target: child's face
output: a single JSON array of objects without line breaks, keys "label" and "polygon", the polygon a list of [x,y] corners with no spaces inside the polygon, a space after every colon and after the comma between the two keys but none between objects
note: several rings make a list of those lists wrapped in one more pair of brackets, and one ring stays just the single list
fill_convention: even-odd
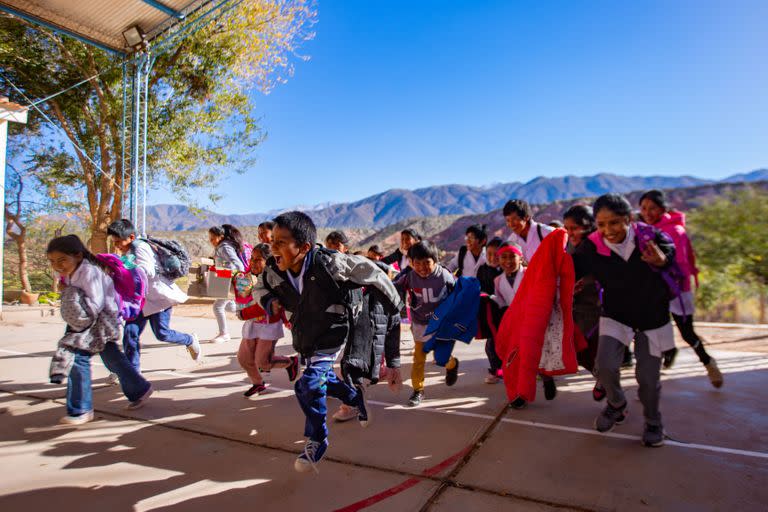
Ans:
[{"label": "child's face", "polygon": [[408,234],[401,234],[400,250],[405,255],[409,249],[419,241]]},{"label": "child's face", "polygon": [[569,239],[573,246],[579,245],[583,239],[585,234],[585,230],[584,227],[571,218],[567,218],[563,220],[564,227],[568,235]]},{"label": "child's face", "polygon": [[497,247],[493,246],[486,246],[486,256],[487,264],[492,267],[498,267],[499,265],[497,255]]},{"label": "child's face", "polygon": [[516,272],[520,269],[522,258],[517,254],[513,252],[509,251],[503,251],[498,257],[499,263],[501,267],[505,274],[510,275]]},{"label": "child's face", "polygon": [[436,262],[431,258],[425,258],[421,259],[417,259],[412,261],[412,265],[413,269],[420,277],[425,278],[432,274],[435,270],[436,266]]},{"label": "child's face", "polygon": [[369,259],[374,261],[378,261],[382,259],[382,256],[374,252],[369,250],[367,253],[368,260]]},{"label": "child's face", "polygon": [[257,234],[258,238],[261,243],[271,244],[273,236],[272,230],[264,227],[259,227],[257,230]]},{"label": "child's face", "polygon": [[650,199],[645,199],[640,203],[641,211],[640,211],[642,219],[647,223],[652,225],[658,223],[665,212],[665,210]]},{"label": "child's face", "polygon": [[209,232],[208,234],[210,243],[214,248],[217,247],[224,237],[222,236],[216,235],[213,233]]},{"label": "child's face", "polygon": [[110,237],[114,248],[119,254],[123,255],[127,254],[130,250],[131,246],[134,241],[136,237],[133,234],[126,238],[120,238],[113,235]]},{"label": "child's face", "polygon": [[343,253],[347,253],[348,249],[344,243],[337,241],[326,240],[326,247],[332,250],[335,250]]},{"label": "child's face", "polygon": [[527,226],[529,219],[528,217],[520,218],[517,213],[514,212],[509,215],[505,216],[506,223],[509,228],[517,235],[522,236]]},{"label": "child's face", "polygon": [[71,276],[83,260],[83,255],[79,253],[76,255],[70,255],[57,251],[53,251],[47,254],[47,257],[53,269],[62,276]]},{"label": "child's face", "polygon": [[484,241],[479,239],[472,233],[467,233],[465,237],[466,245],[468,250],[473,254],[479,254],[482,249]]},{"label": "child's face", "polygon": [[603,238],[607,241],[615,244],[623,242],[627,235],[630,223],[629,216],[618,215],[606,207],[596,213],[595,217],[597,229]]},{"label": "child's face", "polygon": [[254,275],[260,275],[264,271],[266,264],[266,260],[260,250],[254,249],[252,252],[249,264],[250,268],[250,272]]},{"label": "child's face", "polygon": [[290,270],[294,272],[300,272],[306,255],[311,249],[311,245],[308,242],[300,246],[296,242],[289,229],[279,227],[275,227],[272,233],[273,234],[272,251],[279,269],[283,271]]}]

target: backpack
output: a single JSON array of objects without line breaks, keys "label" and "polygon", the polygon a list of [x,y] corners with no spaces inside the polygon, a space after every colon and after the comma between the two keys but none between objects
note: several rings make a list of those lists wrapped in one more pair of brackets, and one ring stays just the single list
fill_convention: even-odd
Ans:
[{"label": "backpack", "polygon": [[238,256],[240,260],[243,264],[244,270],[247,274],[250,270],[250,261],[253,250],[253,246],[248,243],[242,243],[243,250],[242,252],[238,252]]},{"label": "backpack", "polygon": [[142,269],[133,265],[127,265],[117,256],[113,254],[99,254],[95,256],[103,266],[107,267],[108,273],[113,281],[118,301],[119,316],[126,321],[131,321],[138,317],[144,306],[146,298],[147,279]]},{"label": "backpack", "polygon": [[153,251],[156,257],[158,274],[170,280],[175,280],[188,275],[191,261],[186,249],[177,241],[150,237],[140,239],[149,244]]},{"label": "backpack", "polygon": [[458,340],[466,343],[470,342],[477,332],[478,328],[478,321],[477,317],[480,303],[480,284],[478,279],[473,277],[459,277],[456,281],[453,290],[446,298],[434,311],[425,332],[425,335],[434,333],[433,340]]},{"label": "backpack", "polygon": [[[678,263],[675,259],[671,259],[667,266],[662,269],[652,265],[649,265],[653,271],[660,273],[664,281],[667,286],[670,300],[679,298],[684,287],[685,279],[685,275],[680,268]],[[673,243],[670,237],[665,233],[645,223],[638,222],[634,225],[637,236],[638,248],[642,254],[648,245],[656,239],[657,233],[669,243]]]}]

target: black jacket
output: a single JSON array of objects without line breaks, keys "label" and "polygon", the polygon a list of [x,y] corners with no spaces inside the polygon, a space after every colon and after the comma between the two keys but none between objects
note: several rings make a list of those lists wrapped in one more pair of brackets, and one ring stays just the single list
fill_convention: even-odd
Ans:
[{"label": "black jacket", "polygon": [[480,266],[477,271],[477,278],[480,282],[482,292],[492,296],[495,292],[494,279],[503,272],[499,267],[492,267],[486,263]]},{"label": "black jacket", "polygon": [[388,265],[391,265],[395,263],[399,266],[402,260],[403,255],[400,249],[398,248],[391,254],[381,259],[382,262]]},{"label": "black jacket", "polygon": [[[578,245],[573,255],[577,280],[586,275],[593,275],[603,290],[601,316],[609,317],[623,324],[638,330],[649,330],[661,327],[670,321],[669,304],[669,291],[660,273],[652,269],[649,264],[643,261],[637,246],[627,262],[612,251],[606,256],[598,253],[595,243],[588,239]],[[667,258],[668,264],[674,261],[675,253],[674,243],[656,229],[655,242]]]}]

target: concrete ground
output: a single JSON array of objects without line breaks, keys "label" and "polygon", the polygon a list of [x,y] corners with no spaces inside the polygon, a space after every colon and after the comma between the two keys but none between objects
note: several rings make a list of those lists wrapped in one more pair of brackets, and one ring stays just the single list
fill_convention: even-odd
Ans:
[{"label": "concrete ground", "polygon": [[[248,400],[241,395],[248,385],[234,355],[240,338],[222,345],[203,344],[204,359],[194,363],[183,348],[158,342],[147,332],[142,359],[143,372],[157,390],[144,408],[129,412],[119,388],[105,384],[106,372],[97,357],[93,365],[96,421],[77,428],[56,424],[64,412],[64,387],[47,384],[47,371],[53,348],[64,327],[58,317],[20,310],[5,312],[0,337],[0,510],[194,510],[375,510],[418,511],[510,510],[733,511],[767,510],[768,497],[768,421],[765,405],[768,394],[768,329],[700,326],[700,334],[712,342],[711,351],[725,374],[725,387],[714,390],[690,348],[682,348],[675,368],[663,372],[662,412],[669,440],[662,449],[641,447],[642,413],[631,369],[623,372],[631,409],[628,421],[607,435],[593,431],[592,422],[602,405],[591,400],[592,378],[585,373],[558,379],[559,393],[555,401],[538,400],[522,411],[508,410],[502,385],[484,385],[486,363],[482,342],[457,346],[456,355],[461,361],[459,382],[451,389],[442,384],[443,372],[433,364],[427,367],[427,400],[418,408],[403,407],[411,389],[406,385],[398,396],[382,384],[368,388],[375,419],[366,430],[354,422],[331,425],[329,453],[319,466],[320,473],[297,474],[292,464],[303,445],[303,419],[284,371],[273,371],[271,392]],[[216,333],[213,321],[193,308],[180,308],[173,322],[175,328],[210,337]],[[410,361],[412,342],[406,329],[403,344],[404,362]],[[279,342],[278,353],[292,354],[289,338]],[[232,321],[231,330],[239,333],[240,322]]]}]

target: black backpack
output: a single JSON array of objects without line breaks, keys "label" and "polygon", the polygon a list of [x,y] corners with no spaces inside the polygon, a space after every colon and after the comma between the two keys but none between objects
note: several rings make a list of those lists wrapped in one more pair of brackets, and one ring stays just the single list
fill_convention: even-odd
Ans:
[{"label": "black backpack", "polygon": [[141,239],[150,245],[156,257],[157,266],[156,267],[158,274],[168,279],[173,280],[186,276],[189,272],[191,260],[187,251],[178,241],[148,237]]}]

